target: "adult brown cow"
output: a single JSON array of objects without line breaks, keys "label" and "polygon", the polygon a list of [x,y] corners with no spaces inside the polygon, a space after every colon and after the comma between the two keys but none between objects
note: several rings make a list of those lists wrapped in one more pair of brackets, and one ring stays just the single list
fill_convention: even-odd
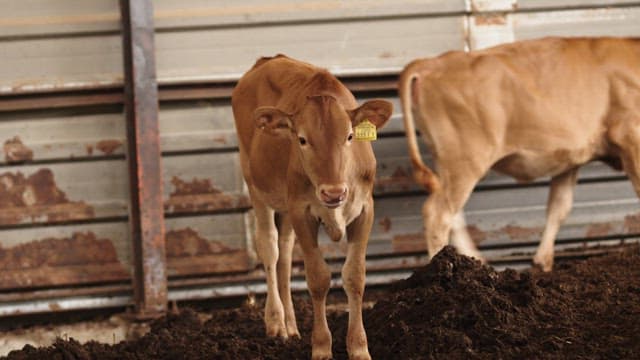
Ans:
[{"label": "adult brown cow", "polygon": [[[307,282],[313,305],[312,359],[331,359],[331,335],[326,322],[325,303],[330,284],[331,275],[317,243],[318,227],[322,225],[333,241],[340,241],[346,232],[348,242],[346,260],[342,270],[343,287],[348,297],[349,317],[347,349],[351,359],[370,359],[362,319],[362,302],[365,274],[365,253],[373,218],[372,193],[376,162],[369,142],[353,141],[353,128],[366,118],[378,128],[385,124],[392,112],[392,104],[382,100],[371,100],[358,107],[354,97],[346,87],[327,71],[282,55],[271,58],[261,58],[239,81],[231,96],[236,128],[240,141],[240,156],[243,174],[248,186],[256,218],[256,250],[265,268],[268,290],[265,311],[265,323],[268,336],[299,336],[290,293],[291,256],[295,233],[303,252]],[[277,226],[274,217],[277,212],[279,221]]]},{"label": "adult brown cow", "polygon": [[[578,168],[589,161],[602,160],[619,169],[624,169],[630,178],[636,193],[640,196],[640,39],[602,38],[545,38],[497,46],[489,49],[467,53],[451,51],[436,58],[417,60],[406,66],[401,75],[399,88],[402,101],[409,148],[416,180],[425,186],[431,194],[423,206],[425,233],[429,254],[433,255],[446,245],[452,224],[452,241],[457,241],[463,252],[472,255],[478,254],[465,229],[462,209],[476,183],[491,169],[510,175],[519,181],[530,181],[541,176],[551,176],[551,185],[547,207],[546,227],[533,261],[547,271],[552,268],[555,238],[559,228],[571,209]],[[416,143],[414,118],[435,159],[437,176],[422,162]]]}]

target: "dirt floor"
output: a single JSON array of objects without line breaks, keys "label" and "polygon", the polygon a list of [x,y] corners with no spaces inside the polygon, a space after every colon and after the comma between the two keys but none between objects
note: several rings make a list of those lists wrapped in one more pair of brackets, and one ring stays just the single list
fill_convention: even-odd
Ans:
[{"label": "dirt floor", "polygon": [[[536,271],[517,272],[510,270],[497,272],[468,258],[456,255],[452,248],[447,248],[435,257],[429,265],[416,270],[410,278],[394,285],[377,294],[378,300],[373,307],[365,310],[364,316],[371,354],[374,359],[463,359],[579,358],[640,359],[640,246],[633,245],[612,251],[608,255],[558,264],[553,273],[547,274]],[[51,346],[37,349],[31,346],[9,353],[8,359],[290,359],[307,359],[310,355],[311,308],[305,295],[296,298],[297,313],[302,339],[285,341],[264,338],[261,303],[249,304],[236,309],[210,311],[207,315],[183,308],[179,315],[171,315],[154,322],[149,332],[138,340],[109,345],[92,342],[82,345],[72,339],[59,339]],[[343,311],[333,310],[329,322],[334,338],[334,358],[346,359],[345,342],[347,315]]]}]

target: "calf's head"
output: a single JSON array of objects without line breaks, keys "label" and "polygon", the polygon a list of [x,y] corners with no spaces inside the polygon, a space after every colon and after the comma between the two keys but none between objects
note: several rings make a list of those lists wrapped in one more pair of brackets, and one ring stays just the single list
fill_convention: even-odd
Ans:
[{"label": "calf's head", "polygon": [[356,109],[345,109],[334,97],[326,95],[308,96],[303,105],[293,114],[289,114],[275,107],[267,106],[256,109],[254,115],[256,126],[272,136],[290,136],[293,150],[298,157],[305,173],[315,188],[315,195],[324,206],[331,208],[338,207],[346,201],[349,191],[347,180],[351,170],[356,165],[352,145],[355,140],[353,128],[363,121],[368,120],[380,129],[392,115],[392,103],[382,100],[369,100]]}]

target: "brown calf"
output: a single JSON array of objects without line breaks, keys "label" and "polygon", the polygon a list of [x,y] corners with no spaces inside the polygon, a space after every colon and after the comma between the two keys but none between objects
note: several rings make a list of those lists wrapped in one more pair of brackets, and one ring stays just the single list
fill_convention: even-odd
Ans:
[{"label": "brown calf", "polygon": [[[342,272],[343,286],[348,297],[349,319],[347,350],[352,359],[370,359],[361,315],[365,273],[365,253],[373,218],[372,192],[376,163],[370,143],[353,140],[353,128],[366,118],[380,128],[391,116],[392,104],[381,100],[368,101],[359,107],[350,91],[327,71],[282,55],[271,58],[262,58],[241,78],[232,94],[232,104],[237,132],[240,140],[240,155],[243,174],[248,186],[256,218],[256,250],[265,268],[268,289],[265,312],[266,331],[269,336],[299,336],[290,293],[291,254],[295,235],[302,249],[308,286],[313,303],[314,317],[312,337],[312,359],[331,358],[331,336],[326,321],[325,306],[331,275],[318,246],[317,237],[321,223],[333,241],[340,241],[346,233],[348,245],[346,259]],[[274,219],[276,213],[279,219],[277,225]]]},{"label": "brown calf", "polygon": [[[452,228],[452,242],[465,254],[479,256],[465,229],[462,209],[476,183],[491,169],[511,176],[520,181],[528,181],[545,176],[551,176],[551,186],[548,200],[546,226],[533,261],[547,271],[552,268],[555,238],[559,228],[571,209],[578,168],[589,161],[601,160],[619,168],[621,164],[631,180],[636,192],[640,197],[640,39],[593,38],[547,38],[504,45],[470,53],[450,52],[433,59],[417,60],[407,65],[401,75],[399,87],[403,108],[409,148],[416,180],[425,186],[431,193],[423,208],[428,250],[431,257],[446,244]],[[424,165],[417,148],[413,117],[435,159],[437,175]]]}]

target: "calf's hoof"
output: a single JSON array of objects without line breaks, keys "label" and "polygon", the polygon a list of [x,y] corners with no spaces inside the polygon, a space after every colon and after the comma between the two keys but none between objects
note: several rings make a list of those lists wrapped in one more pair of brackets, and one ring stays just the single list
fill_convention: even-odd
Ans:
[{"label": "calf's hoof", "polygon": [[272,318],[270,319],[266,319],[265,323],[266,329],[266,333],[268,337],[280,337],[284,339],[287,339],[289,335],[283,319]]},{"label": "calf's hoof", "polygon": [[368,351],[368,349],[364,348],[366,349],[350,352],[349,355],[349,359],[352,360],[371,360],[371,357]]},{"label": "calf's hoof", "polygon": [[318,350],[314,349],[313,351],[312,349],[312,354],[311,359],[314,360],[330,360],[333,358],[332,353],[329,349],[329,351],[323,350]]},{"label": "calf's hoof", "polygon": [[287,325],[286,329],[287,335],[291,338],[297,338],[299,339],[301,337],[297,327],[294,323],[293,325]]},{"label": "calf's hoof", "polygon": [[286,330],[285,330],[284,326],[280,327],[281,326],[270,326],[266,328],[266,332],[268,337],[279,337],[285,339],[289,337]]}]

